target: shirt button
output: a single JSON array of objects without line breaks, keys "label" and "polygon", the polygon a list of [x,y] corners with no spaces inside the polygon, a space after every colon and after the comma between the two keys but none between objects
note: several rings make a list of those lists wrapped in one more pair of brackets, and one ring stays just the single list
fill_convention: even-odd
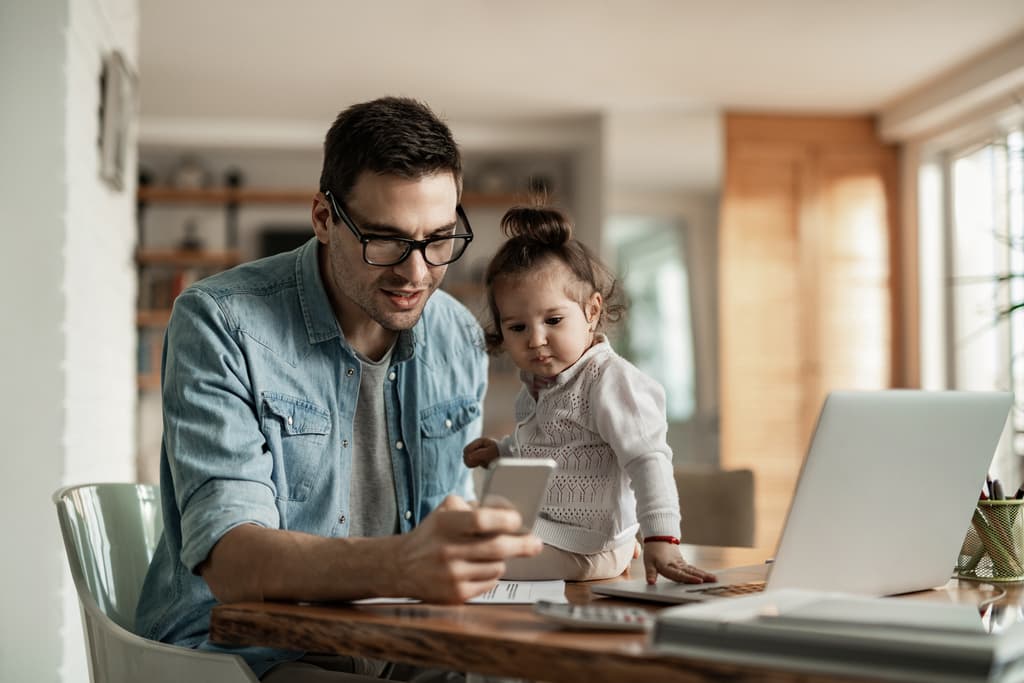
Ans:
[{"label": "shirt button", "polygon": [[354,375],[354,369],[352,368],[348,368],[346,372],[347,376],[351,376],[350,377]]},{"label": "shirt button", "polygon": [[347,448],[349,443],[347,439],[342,440],[342,444],[343,448]]},{"label": "shirt button", "polygon": [[412,512],[409,510],[407,510],[404,515],[405,519],[408,520],[412,518]]},{"label": "shirt button", "polygon": [[396,378],[396,374],[397,373],[391,372],[388,377],[389,377],[389,380],[394,381]]},{"label": "shirt button", "polygon": [[397,441],[395,445],[396,449],[401,450],[405,447],[402,441]]},{"label": "shirt button", "polygon": [[341,515],[338,519],[338,521],[339,523],[344,524],[346,520],[346,516],[345,515]]},{"label": "shirt button", "polygon": [[294,424],[293,423],[293,417],[291,416],[290,415],[287,419],[287,423],[290,425]]},{"label": "shirt button", "polygon": [[446,419],[444,423],[445,425],[445,427],[450,429],[452,426],[452,422],[450,419]]}]

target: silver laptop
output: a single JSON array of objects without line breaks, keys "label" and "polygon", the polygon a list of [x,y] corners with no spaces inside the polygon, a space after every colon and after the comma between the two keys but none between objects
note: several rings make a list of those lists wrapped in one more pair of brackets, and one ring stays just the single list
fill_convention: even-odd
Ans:
[{"label": "silver laptop", "polygon": [[[1012,404],[1012,393],[897,390],[832,393],[824,401],[772,564],[716,570],[717,584],[677,584],[662,577],[650,587],[643,578],[593,585],[592,592],[613,596],[676,603],[713,599],[764,589],[797,588],[881,596],[927,589],[945,584],[950,576]],[[1011,492],[1019,482],[1008,482]]]}]

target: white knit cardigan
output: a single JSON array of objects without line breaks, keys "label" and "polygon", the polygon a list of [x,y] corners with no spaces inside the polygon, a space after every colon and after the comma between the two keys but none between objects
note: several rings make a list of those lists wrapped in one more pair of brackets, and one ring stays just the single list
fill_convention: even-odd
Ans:
[{"label": "white knit cardigan", "polygon": [[558,464],[533,532],[549,545],[580,554],[598,553],[625,543],[641,529],[644,537],[655,535],[679,536],[680,530],[679,503],[671,466],[672,453],[667,443],[664,392],[660,384],[618,355],[603,336],[572,365],[557,376],[552,384],[539,390],[536,401],[529,390],[533,377],[527,373],[520,373],[524,384],[515,402],[517,425],[513,433],[497,442],[502,457],[553,458]]}]

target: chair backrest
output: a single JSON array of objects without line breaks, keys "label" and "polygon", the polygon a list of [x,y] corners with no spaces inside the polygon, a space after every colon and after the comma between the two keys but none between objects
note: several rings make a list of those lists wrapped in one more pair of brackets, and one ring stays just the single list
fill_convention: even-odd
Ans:
[{"label": "chair backrest", "polygon": [[754,473],[748,469],[726,470],[708,467],[692,466],[680,466],[675,468],[675,478],[679,495],[682,516],[681,537],[685,543],[700,545],[727,546],[753,546],[755,529],[754,492]]},{"label": "chair backrest", "polygon": [[89,659],[90,679],[95,683],[179,683],[183,681],[217,681],[221,683],[259,683],[253,672],[239,655],[200,651],[141,638],[133,632],[135,610],[148,567],[160,538],[163,526],[159,490],[156,486],[121,483],[103,483],[62,488],[53,494],[71,572],[82,609],[83,627]]},{"label": "chair backrest", "polygon": [[132,631],[136,606],[148,567],[161,534],[163,525],[158,486],[123,483],[105,483],[74,486],[60,489],[53,495],[73,579],[80,599],[86,601],[91,599],[102,613],[127,631]]}]

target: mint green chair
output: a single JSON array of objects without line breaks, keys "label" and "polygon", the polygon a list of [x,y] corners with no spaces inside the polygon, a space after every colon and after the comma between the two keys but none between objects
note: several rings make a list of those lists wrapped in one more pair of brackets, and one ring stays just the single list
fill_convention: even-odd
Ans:
[{"label": "mint green chair", "polygon": [[142,681],[146,683],[181,683],[187,681],[215,681],[257,683],[255,675],[240,656],[197,651],[148,640],[133,634],[134,613],[148,567],[162,532],[159,487],[124,483],[101,483],[61,488],[53,494],[70,569],[78,595],[89,658],[90,676],[93,683],[116,683]]}]

